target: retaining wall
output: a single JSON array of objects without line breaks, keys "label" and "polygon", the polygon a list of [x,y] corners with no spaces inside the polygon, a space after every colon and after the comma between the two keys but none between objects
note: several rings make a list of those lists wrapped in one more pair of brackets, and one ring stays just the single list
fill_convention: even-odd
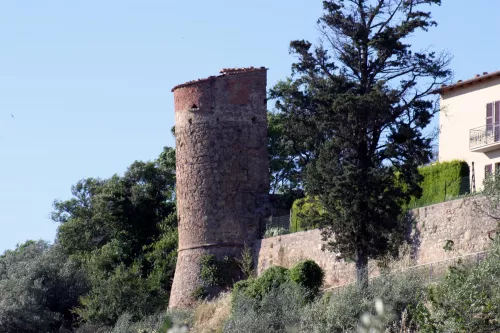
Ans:
[{"label": "retaining wall", "polygon": [[[405,249],[401,260],[394,264],[404,267],[434,262],[481,251],[487,249],[491,242],[487,233],[497,228],[497,222],[474,209],[473,200],[483,200],[479,198],[473,199],[469,198],[455,200],[416,209],[412,211],[413,220],[417,223],[411,233],[411,243]],[[305,259],[312,259],[325,270],[325,287],[339,286],[355,281],[355,268],[354,263],[349,263],[334,253],[322,250],[321,230],[312,230],[259,240],[254,244],[254,257],[256,261],[257,274],[261,274],[266,269],[273,265],[280,265],[288,268]],[[453,251],[445,251],[443,248],[448,239],[453,241]],[[370,275],[377,275],[377,266],[375,262],[370,262]]]}]

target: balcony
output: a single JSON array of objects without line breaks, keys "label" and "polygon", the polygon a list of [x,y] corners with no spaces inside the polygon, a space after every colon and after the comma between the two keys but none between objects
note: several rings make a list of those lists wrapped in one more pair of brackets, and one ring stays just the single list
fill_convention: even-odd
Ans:
[{"label": "balcony", "polygon": [[469,145],[470,151],[475,152],[488,152],[493,150],[500,149],[500,123],[494,123],[472,129],[470,130]]}]

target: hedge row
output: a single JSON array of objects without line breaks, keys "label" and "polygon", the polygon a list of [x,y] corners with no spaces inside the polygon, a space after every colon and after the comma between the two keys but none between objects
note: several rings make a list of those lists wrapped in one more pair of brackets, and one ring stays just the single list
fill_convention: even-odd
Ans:
[{"label": "hedge row", "polygon": [[[470,192],[469,165],[464,161],[455,160],[447,162],[438,162],[428,166],[419,167],[419,172],[425,178],[421,184],[422,190],[422,195],[419,199],[413,198],[407,207],[414,208],[439,203],[461,196]],[[313,197],[306,197],[295,201],[292,206],[291,213],[291,222],[290,231],[294,232],[312,229],[317,227],[303,218],[312,214],[321,215],[324,211]]]},{"label": "hedge row", "polygon": [[318,226],[304,219],[304,216],[322,215],[324,212],[323,208],[320,206],[314,198],[307,196],[300,199],[295,200],[292,206],[291,213],[290,224],[290,232],[295,232],[309,230],[317,228]]},{"label": "hedge row", "polygon": [[440,162],[419,168],[419,172],[425,178],[421,184],[422,190],[422,195],[419,199],[413,198],[408,207],[417,207],[439,203],[452,199],[470,192],[469,165],[464,161],[454,160],[447,162]]}]

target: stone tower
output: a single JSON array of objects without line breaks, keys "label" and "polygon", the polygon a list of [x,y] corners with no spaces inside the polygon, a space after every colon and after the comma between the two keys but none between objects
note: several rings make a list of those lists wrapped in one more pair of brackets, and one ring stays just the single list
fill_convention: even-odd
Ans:
[{"label": "stone tower", "polygon": [[221,69],[221,75],[188,82],[174,87],[176,152],[177,202],[179,229],[179,249],[175,275],[170,298],[169,307],[189,307],[193,302],[192,292],[200,285],[200,256],[208,253],[220,258],[226,255],[239,257],[245,244],[250,246],[258,238],[268,202],[269,180],[267,142],[266,67],[251,68]]}]

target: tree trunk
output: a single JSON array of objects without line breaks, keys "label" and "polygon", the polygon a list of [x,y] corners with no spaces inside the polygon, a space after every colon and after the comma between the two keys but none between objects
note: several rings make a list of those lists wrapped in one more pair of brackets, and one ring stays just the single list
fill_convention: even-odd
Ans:
[{"label": "tree trunk", "polygon": [[365,253],[361,250],[357,250],[356,253],[356,272],[357,284],[360,289],[365,289],[368,285],[368,277],[369,279],[368,270],[368,258]]}]

